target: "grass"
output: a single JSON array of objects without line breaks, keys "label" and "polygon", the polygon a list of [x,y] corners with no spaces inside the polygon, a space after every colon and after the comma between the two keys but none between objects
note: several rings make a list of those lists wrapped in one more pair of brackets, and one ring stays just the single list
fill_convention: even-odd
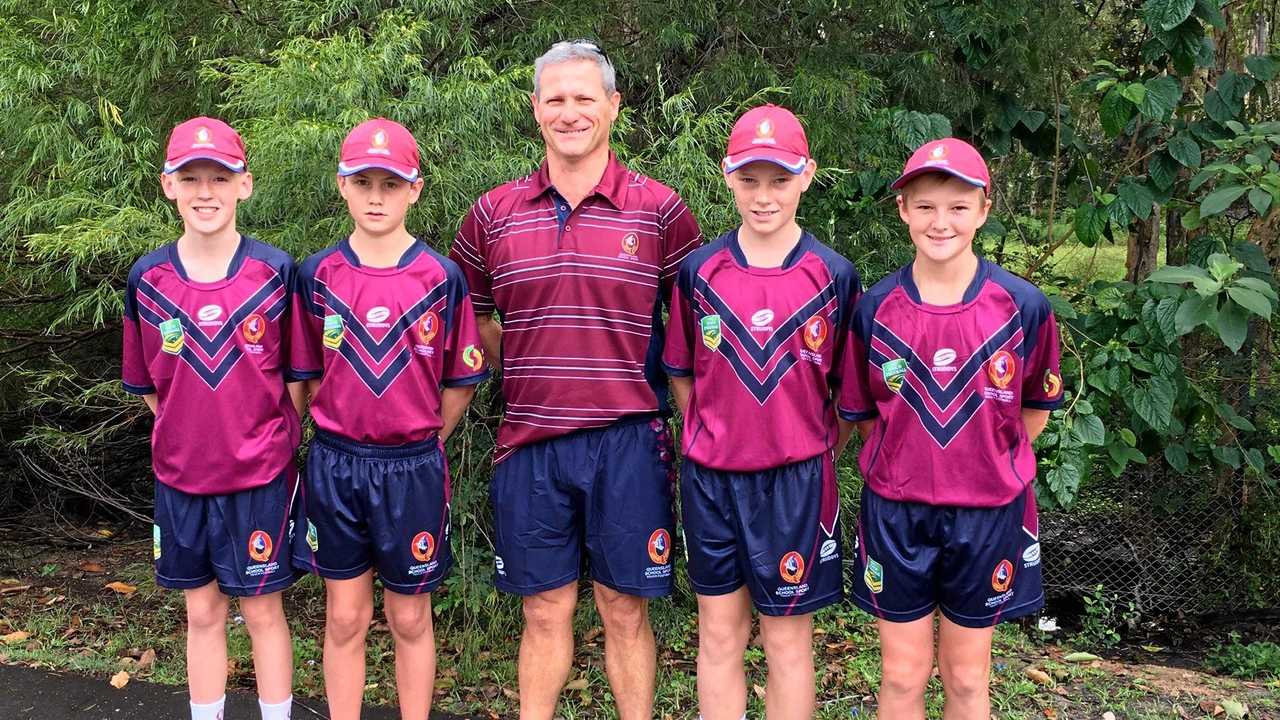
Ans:
[{"label": "grass", "polygon": [[[0,585],[0,636],[21,630],[30,636],[0,647],[0,661],[82,672],[106,679],[122,668],[145,680],[177,685],[185,683],[182,595],[156,588],[146,553],[149,542],[113,546],[101,573],[78,570],[79,557],[35,558],[15,577]],[[1117,717],[1134,719],[1179,717],[1208,717],[1199,705],[1236,697],[1250,706],[1252,718],[1280,718],[1280,681],[1235,681],[1194,671],[1184,677],[1156,664],[1127,665],[1110,661],[1075,664],[1062,660],[1067,650],[1031,637],[1015,625],[1003,625],[997,631],[993,656],[992,699],[994,716],[1002,720],[1095,717],[1110,709]],[[436,620],[440,657],[435,709],[459,714],[498,717],[514,716],[517,707],[515,666],[518,608],[516,599],[473,589],[475,601],[493,611],[482,620],[451,611]],[[819,719],[875,717],[875,695],[881,672],[873,619],[847,603],[821,612],[814,619]],[[655,716],[664,720],[696,717],[696,619],[686,587],[677,598],[653,602],[651,615],[660,648]],[[576,619],[577,646],[569,688],[563,693],[558,716],[567,720],[616,717],[603,663],[603,641],[596,612],[590,601],[580,603]],[[286,593],[286,604],[294,639],[296,695],[318,697],[323,693],[321,662],[324,588],[316,578],[305,578]],[[367,703],[394,704],[393,640],[379,613],[369,633]],[[231,686],[252,689],[249,637],[233,609],[228,628]],[[747,652],[750,717],[762,717],[766,664],[759,646]],[[929,717],[941,716],[941,685],[936,677],[930,682]],[[1053,677],[1051,688],[1035,684],[1023,671],[1033,665]],[[118,579],[138,588],[127,597],[102,587]],[[136,660],[149,648],[156,652],[155,665],[139,671]]]}]

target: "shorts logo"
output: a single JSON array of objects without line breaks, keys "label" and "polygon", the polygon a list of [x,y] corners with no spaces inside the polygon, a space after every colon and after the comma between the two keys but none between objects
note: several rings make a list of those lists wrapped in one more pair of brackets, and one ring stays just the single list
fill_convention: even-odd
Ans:
[{"label": "shorts logo", "polygon": [[1056,396],[1061,392],[1062,386],[1061,378],[1057,375],[1053,373],[1052,369],[1046,369],[1044,377],[1043,388],[1046,396],[1051,398]]},{"label": "shorts logo", "polygon": [[316,526],[308,519],[308,525],[306,537],[306,541],[308,546],[313,553],[318,551],[319,547],[318,538],[318,534]]},{"label": "shorts logo", "polygon": [[779,571],[781,576],[784,581],[790,584],[798,584],[801,580],[804,574],[804,561],[802,556],[796,551],[790,551],[783,556],[779,564]]},{"label": "shorts logo", "polygon": [[899,392],[904,381],[908,364],[906,359],[898,358],[888,361],[880,366],[884,380],[888,388],[895,393]]},{"label": "shorts logo", "polygon": [[252,344],[256,344],[263,338],[266,328],[266,322],[262,315],[254,313],[248,316],[242,323],[241,328],[242,335],[247,342]]},{"label": "shorts logo", "polygon": [[482,365],[484,360],[483,353],[480,349],[473,345],[467,345],[464,349],[462,355],[462,360],[467,367],[473,370],[479,370]]},{"label": "shorts logo", "polygon": [[328,315],[324,318],[323,335],[323,343],[324,347],[334,350],[339,349],[343,341],[344,329],[344,322],[342,316],[338,315]]},{"label": "shorts logo", "polygon": [[832,558],[837,554],[838,548],[838,542],[834,539],[828,539],[823,542],[820,551],[820,559],[825,561]]},{"label": "shorts logo", "polygon": [[944,348],[937,350],[933,356],[933,365],[939,367],[946,367],[952,365],[956,358],[956,350],[949,348]]},{"label": "shorts logo", "polygon": [[431,560],[435,551],[435,538],[428,532],[424,531],[417,534],[413,539],[411,545],[411,551],[414,557],[418,562],[425,563]]},{"label": "shorts logo", "polygon": [[828,337],[829,331],[827,321],[822,316],[814,316],[807,321],[804,327],[804,340],[807,347],[812,351],[816,352],[820,350]]},{"label": "shorts logo", "polygon": [[505,575],[505,563],[502,557],[495,555],[495,569],[498,575]]},{"label": "shorts logo", "polygon": [[639,240],[635,233],[628,233],[623,238],[621,242],[621,247],[624,252],[629,255],[634,256],[637,254],[639,247]]},{"label": "shorts logo", "polygon": [[990,380],[997,388],[1004,389],[1010,385],[1016,373],[1016,362],[1013,355],[1007,351],[1001,350],[994,353],[988,362],[987,371]]},{"label": "shorts logo", "polygon": [[651,561],[659,565],[666,565],[669,561],[671,546],[670,536],[667,530],[663,528],[657,528],[651,535],[648,542],[648,551]]},{"label": "shorts logo", "polygon": [[758,328],[767,326],[774,320],[774,312],[768,308],[764,308],[754,312],[750,319],[752,326]]},{"label": "shorts logo", "polygon": [[223,309],[219,306],[211,303],[200,308],[197,313],[198,320],[202,322],[210,322],[217,321],[222,315]]},{"label": "shorts logo", "polygon": [[1041,554],[1040,542],[1034,542],[1026,548],[1022,554],[1022,558],[1024,562],[1024,567],[1031,567],[1039,563]]},{"label": "shorts logo", "polygon": [[1014,570],[1012,563],[1006,559],[1002,559],[993,572],[991,578],[991,584],[994,591],[998,593],[1003,593],[1009,590],[1013,580]]},{"label": "shorts logo", "polygon": [[873,594],[878,594],[883,591],[884,576],[883,567],[876,561],[868,556],[866,561],[863,578],[866,586]]},{"label": "shorts logo", "polygon": [[440,318],[434,311],[427,311],[419,320],[416,325],[416,330],[420,344],[427,345],[435,338],[439,331],[440,327]]},{"label": "shorts logo", "polygon": [[161,543],[161,532],[160,528],[157,524],[153,524],[153,543],[152,548],[154,560],[159,560],[162,554]]},{"label": "shorts logo", "polygon": [[266,562],[270,559],[272,548],[272,541],[269,535],[265,531],[259,530],[255,530],[250,536],[248,543],[248,554],[255,562]]},{"label": "shorts logo", "polygon": [[716,351],[722,340],[721,319],[719,315],[706,315],[701,318],[700,323],[703,344],[712,351]]},{"label": "shorts logo", "polygon": [[184,345],[184,332],[179,318],[171,318],[160,323],[159,328],[162,340],[162,351],[169,354],[177,355],[181,353]]}]

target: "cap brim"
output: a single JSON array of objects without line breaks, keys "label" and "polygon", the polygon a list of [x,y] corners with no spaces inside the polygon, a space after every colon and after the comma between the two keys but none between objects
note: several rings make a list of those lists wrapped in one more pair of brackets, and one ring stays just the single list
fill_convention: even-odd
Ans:
[{"label": "cap brim", "polygon": [[948,174],[985,191],[989,190],[988,183],[979,178],[970,176],[948,166],[935,165],[917,168],[901,175],[889,186],[894,190],[901,190],[904,185],[922,174],[936,173]]},{"label": "cap brim", "polygon": [[203,151],[181,156],[173,160],[166,161],[163,167],[164,174],[172,174],[184,166],[194,161],[205,160],[216,162],[235,173],[245,172],[246,164],[244,160],[217,153]]},{"label": "cap brim", "polygon": [[391,173],[411,183],[417,181],[420,175],[418,169],[389,161],[384,158],[358,158],[339,162],[337,175],[345,177],[371,169],[380,169]]},{"label": "cap brim", "polygon": [[809,158],[798,154],[772,148],[763,147],[754,149],[735,155],[727,155],[723,161],[723,168],[725,173],[731,173],[750,163],[762,161],[773,163],[796,175],[801,174],[808,164]]}]

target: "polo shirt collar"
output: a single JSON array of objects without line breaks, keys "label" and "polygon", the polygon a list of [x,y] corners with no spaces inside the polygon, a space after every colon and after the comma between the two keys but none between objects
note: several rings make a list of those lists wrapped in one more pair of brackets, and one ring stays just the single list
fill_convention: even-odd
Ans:
[{"label": "polo shirt collar", "polygon": [[[601,179],[591,194],[599,195],[611,203],[615,209],[624,209],[629,181],[627,168],[619,161],[614,153],[610,151],[608,163]],[[551,182],[547,163],[544,159],[538,170],[532,175],[528,191],[530,199],[535,198],[554,188]]]}]

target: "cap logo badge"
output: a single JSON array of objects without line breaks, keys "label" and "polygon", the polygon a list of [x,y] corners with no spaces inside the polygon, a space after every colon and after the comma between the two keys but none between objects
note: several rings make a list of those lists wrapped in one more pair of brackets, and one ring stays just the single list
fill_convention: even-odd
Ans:
[{"label": "cap logo badge", "polygon": [[213,148],[214,146],[210,132],[206,127],[201,126],[197,130],[195,136],[195,143],[192,144],[192,148]]},{"label": "cap logo badge", "polygon": [[944,144],[940,143],[931,149],[928,155],[928,159],[924,165],[949,165],[948,154],[947,148]]},{"label": "cap logo badge", "polygon": [[772,122],[768,119],[764,119],[758,125],[756,129],[755,137],[752,141],[753,144],[777,144],[774,135],[774,128]]},{"label": "cap logo badge", "polygon": [[390,151],[387,147],[388,143],[387,137],[384,131],[379,130],[374,133],[371,142],[371,146],[368,152],[372,154],[390,155]]}]

